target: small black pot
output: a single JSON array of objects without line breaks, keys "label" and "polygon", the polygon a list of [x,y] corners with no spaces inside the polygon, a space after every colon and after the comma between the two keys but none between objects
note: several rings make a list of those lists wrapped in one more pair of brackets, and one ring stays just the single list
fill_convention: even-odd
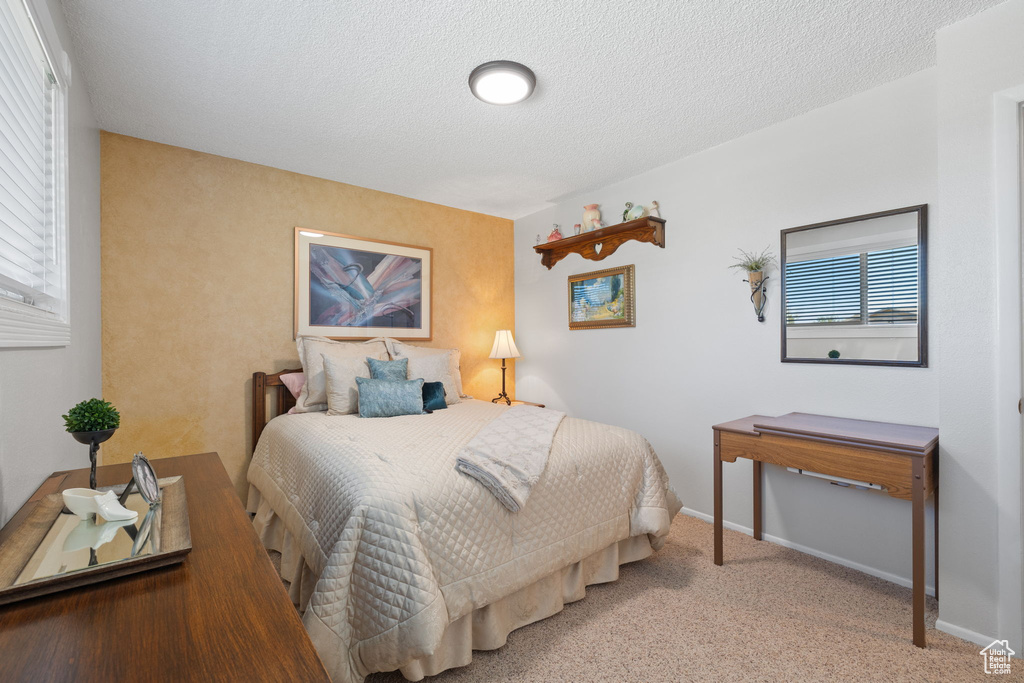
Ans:
[{"label": "small black pot", "polygon": [[111,438],[115,432],[116,428],[94,431],[69,432],[74,439],[80,443],[88,445],[103,443]]}]

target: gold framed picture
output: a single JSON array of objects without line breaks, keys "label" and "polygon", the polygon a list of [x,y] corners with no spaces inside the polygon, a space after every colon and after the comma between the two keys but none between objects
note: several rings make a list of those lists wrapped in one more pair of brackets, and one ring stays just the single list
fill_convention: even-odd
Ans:
[{"label": "gold framed picture", "polygon": [[620,267],[572,275],[568,279],[568,307],[569,329],[574,330],[616,327],[635,327],[635,297],[634,264]]},{"label": "gold framed picture", "polygon": [[322,336],[334,339],[370,339],[383,336],[406,340],[431,340],[432,249],[295,227],[295,299],[294,334]]}]

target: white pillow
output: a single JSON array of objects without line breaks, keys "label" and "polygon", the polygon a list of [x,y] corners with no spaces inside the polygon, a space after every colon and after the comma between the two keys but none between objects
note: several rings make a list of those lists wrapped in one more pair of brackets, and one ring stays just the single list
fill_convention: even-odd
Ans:
[{"label": "white pillow", "polygon": [[[465,397],[461,378],[460,365],[461,355],[459,349],[439,349],[412,345],[388,338],[385,341],[393,359],[421,357],[443,355],[447,358],[448,366],[448,373],[452,377],[456,391],[455,397]],[[410,373],[409,378],[415,378]]]},{"label": "white pillow", "polygon": [[365,342],[339,342],[322,337],[308,336],[300,336],[296,341],[299,357],[302,364],[306,382],[297,400],[295,409],[296,413],[323,411],[328,409],[327,392],[323,359],[325,355],[333,359],[351,357],[364,358],[370,357],[380,360],[388,360],[388,351],[382,339],[376,339]]},{"label": "white pillow", "polygon": [[326,380],[326,389],[328,408],[327,415],[344,415],[358,412],[358,390],[356,377],[371,378],[369,365],[365,357],[355,356],[334,358],[322,353]]},{"label": "white pillow", "polygon": [[449,357],[447,353],[408,357],[408,379],[415,379],[422,378],[426,382],[442,382],[446,393],[445,399],[447,406],[460,402],[458,390],[454,379],[449,370]]}]

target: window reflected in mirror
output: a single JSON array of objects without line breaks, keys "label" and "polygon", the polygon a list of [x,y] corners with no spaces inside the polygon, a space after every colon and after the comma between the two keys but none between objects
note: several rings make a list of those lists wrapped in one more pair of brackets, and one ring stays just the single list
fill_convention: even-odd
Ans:
[{"label": "window reflected in mirror", "polygon": [[926,366],[926,287],[925,246],[927,205],[920,205],[784,230],[781,243],[782,305],[782,362]]}]

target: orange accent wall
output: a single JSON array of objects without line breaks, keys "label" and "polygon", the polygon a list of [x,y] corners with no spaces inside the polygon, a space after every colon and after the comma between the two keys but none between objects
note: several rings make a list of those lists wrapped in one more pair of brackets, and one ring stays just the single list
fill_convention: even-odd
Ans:
[{"label": "orange accent wall", "polygon": [[[227,158],[104,132],[101,137],[101,229],[103,396],[121,410],[121,429],[100,451],[104,463],[126,462],[140,449],[151,459],[208,451],[218,451],[242,498],[246,493],[245,472],[252,446],[250,432],[251,373],[298,366],[293,331],[294,226],[434,248],[433,340],[424,345],[461,348],[465,392],[487,400],[500,391],[500,362],[487,359],[496,329],[514,328],[512,221]],[[514,395],[514,369],[509,369],[509,393]]]}]

